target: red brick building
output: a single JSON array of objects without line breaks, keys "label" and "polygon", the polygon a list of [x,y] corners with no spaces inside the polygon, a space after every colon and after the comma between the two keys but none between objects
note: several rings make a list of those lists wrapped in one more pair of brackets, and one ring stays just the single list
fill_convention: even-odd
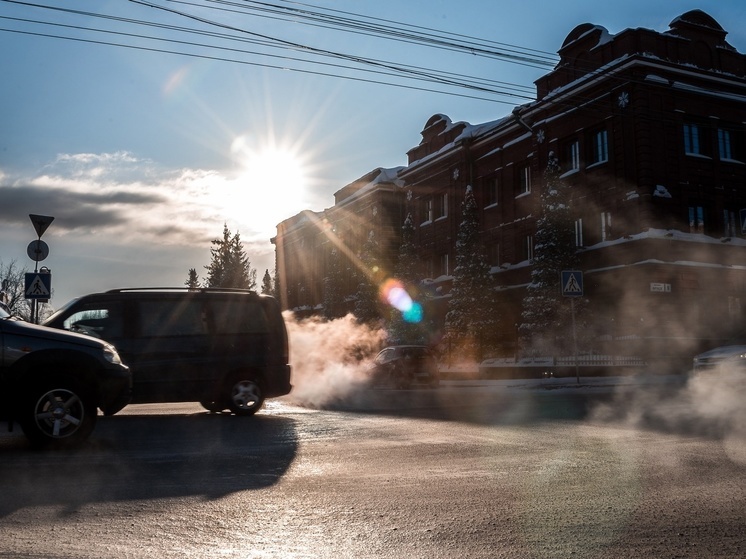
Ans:
[{"label": "red brick building", "polygon": [[[320,305],[320,286],[330,236],[320,232],[319,221],[337,232],[351,259],[371,229],[384,240],[388,270],[393,270],[400,227],[407,212],[413,213],[421,261],[420,276],[434,296],[447,300],[463,197],[468,184],[473,187],[481,209],[481,235],[502,294],[506,340],[514,340],[524,288],[530,280],[536,224],[540,212],[539,193],[550,153],[557,155],[564,170],[563,179],[572,186],[575,236],[597,340],[619,340],[625,351],[674,352],[675,344],[686,341],[705,346],[744,328],[746,258],[746,57],[726,42],[727,32],[708,15],[696,9],[674,19],[666,32],[632,28],[613,35],[600,26],[583,23],[570,32],[559,50],[560,61],[554,70],[536,81],[537,99],[492,122],[473,125],[436,114],[426,122],[421,143],[408,152],[408,165],[398,170],[376,170],[336,193],[334,207],[319,213],[308,212],[280,223],[276,239],[278,268],[288,308]],[[295,285],[305,286],[303,298]],[[507,342],[506,353],[516,349]]]}]

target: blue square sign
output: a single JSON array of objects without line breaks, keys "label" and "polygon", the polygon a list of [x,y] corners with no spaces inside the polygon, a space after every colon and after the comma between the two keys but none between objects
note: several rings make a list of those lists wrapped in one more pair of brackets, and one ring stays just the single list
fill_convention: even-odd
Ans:
[{"label": "blue square sign", "polygon": [[51,273],[34,273],[25,273],[25,299],[33,299],[46,300],[51,298]]},{"label": "blue square sign", "polygon": [[582,297],[584,293],[583,290],[583,272],[575,270],[561,271],[561,285],[562,295],[568,297]]}]

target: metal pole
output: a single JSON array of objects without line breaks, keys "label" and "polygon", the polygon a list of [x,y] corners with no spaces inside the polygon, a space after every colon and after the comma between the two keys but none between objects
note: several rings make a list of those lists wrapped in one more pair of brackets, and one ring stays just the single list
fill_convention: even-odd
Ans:
[{"label": "metal pole", "polygon": [[577,342],[576,322],[575,311],[574,298],[571,298],[572,325],[573,334],[574,350],[574,355],[576,375],[577,384],[580,384],[579,375],[578,353]]}]

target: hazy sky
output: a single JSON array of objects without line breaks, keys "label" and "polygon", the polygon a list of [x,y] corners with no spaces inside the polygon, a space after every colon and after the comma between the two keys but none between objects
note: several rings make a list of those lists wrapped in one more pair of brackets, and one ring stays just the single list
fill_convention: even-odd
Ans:
[{"label": "hazy sky", "polygon": [[[303,209],[321,210],[333,204],[333,192],[375,168],[406,165],[406,152],[418,144],[425,121],[436,112],[473,124],[499,119],[532,97],[534,80],[548,71],[563,40],[576,25],[587,22],[605,26],[612,34],[633,26],[665,31],[673,18],[692,9],[703,9],[729,32],[727,40],[741,52],[746,51],[746,3],[741,0],[629,0],[625,2],[508,0],[309,0],[305,2],[267,1],[264,5],[325,15],[313,25],[254,10],[261,4],[239,0],[147,0],[31,0],[27,4],[0,0],[0,261],[13,262],[34,270],[25,248],[36,237],[28,213],[55,216],[43,239],[50,247],[49,257],[39,264],[51,268],[55,307],[78,295],[116,287],[183,285],[192,266],[202,276],[210,257],[210,240],[221,235],[224,223],[240,235],[259,277],[274,265],[273,237],[276,224]],[[413,43],[414,35],[463,45],[477,38],[488,49],[513,56],[511,60]],[[438,71],[438,79],[478,85],[483,91],[424,81],[418,70]],[[409,34],[409,42],[374,35],[372,26]],[[344,32],[330,22],[331,15],[348,23]],[[401,77],[402,67],[417,79]]]}]

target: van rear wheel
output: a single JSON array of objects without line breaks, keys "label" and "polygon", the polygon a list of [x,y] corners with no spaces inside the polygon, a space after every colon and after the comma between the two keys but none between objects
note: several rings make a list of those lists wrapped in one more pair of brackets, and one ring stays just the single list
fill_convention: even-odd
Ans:
[{"label": "van rear wheel", "polygon": [[229,383],[228,408],[236,415],[248,416],[253,415],[262,407],[264,400],[264,393],[260,385],[256,380],[242,375],[238,375]]}]

